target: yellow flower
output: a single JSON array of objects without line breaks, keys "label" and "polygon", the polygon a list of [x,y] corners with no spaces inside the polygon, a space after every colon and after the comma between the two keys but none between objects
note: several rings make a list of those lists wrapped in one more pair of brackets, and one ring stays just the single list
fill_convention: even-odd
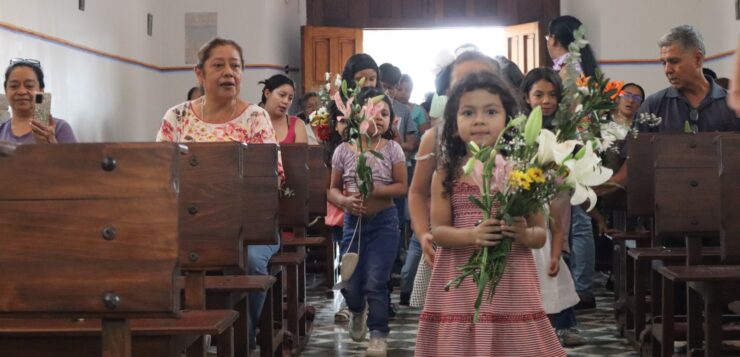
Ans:
[{"label": "yellow flower", "polygon": [[532,178],[524,172],[517,170],[513,170],[510,174],[509,180],[512,185],[516,187],[520,187],[525,190],[529,190],[531,188]]},{"label": "yellow flower", "polygon": [[545,183],[545,177],[543,171],[539,168],[531,168],[527,170],[526,174],[536,183]]}]

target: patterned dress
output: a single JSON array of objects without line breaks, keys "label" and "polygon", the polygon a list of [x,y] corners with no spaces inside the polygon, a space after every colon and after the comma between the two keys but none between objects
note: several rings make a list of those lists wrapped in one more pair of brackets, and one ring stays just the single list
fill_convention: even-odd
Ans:
[{"label": "patterned dress", "polygon": [[[441,247],[437,249],[435,262],[423,311],[420,317],[416,346],[416,356],[511,356],[561,357],[566,355],[560,344],[543,308],[540,296],[537,273],[531,249],[514,242],[508,260],[506,270],[497,287],[492,303],[487,303],[488,290],[484,291],[484,301],[480,309],[479,323],[473,325],[474,305],[476,294],[475,284],[469,278],[458,288],[451,288],[449,292],[444,291],[445,284],[459,274],[456,267],[464,265],[477,247],[447,248]],[[467,199],[469,195],[479,196],[478,187],[457,181],[454,186],[451,198],[453,225],[458,228],[473,227],[482,216],[480,210]]]},{"label": "patterned dress", "polygon": [[[225,123],[209,123],[204,121],[195,113],[193,106],[199,99],[180,104],[168,110],[165,114],[156,138],[157,142],[218,142],[231,141],[249,144],[277,143],[274,129],[267,113],[263,108],[247,103],[247,107],[242,112],[237,114],[233,119]],[[278,154],[278,171],[280,178],[284,178],[281,156]]]}]

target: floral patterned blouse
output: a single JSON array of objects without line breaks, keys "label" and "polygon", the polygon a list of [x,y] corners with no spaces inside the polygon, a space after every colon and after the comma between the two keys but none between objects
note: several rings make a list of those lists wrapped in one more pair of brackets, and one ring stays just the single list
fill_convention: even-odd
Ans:
[{"label": "floral patterned blouse", "polygon": [[[189,101],[178,105],[168,110],[165,114],[156,138],[157,142],[217,142],[232,141],[250,144],[277,143],[274,129],[266,111],[259,106],[247,103],[247,108],[230,121],[225,123],[209,123],[202,120],[195,112],[193,108],[194,101]],[[282,182],[284,182],[284,173],[280,154],[278,154],[278,174]]]}]

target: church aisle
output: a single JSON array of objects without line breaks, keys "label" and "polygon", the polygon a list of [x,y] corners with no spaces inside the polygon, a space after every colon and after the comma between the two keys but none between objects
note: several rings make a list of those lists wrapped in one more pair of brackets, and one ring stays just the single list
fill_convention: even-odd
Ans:
[{"label": "church aisle", "polygon": [[[566,349],[568,356],[577,357],[606,356],[638,356],[624,339],[618,337],[615,322],[613,318],[613,293],[604,289],[602,280],[597,291],[597,309],[578,313],[579,328],[584,337],[588,340],[588,344],[576,348]],[[351,340],[346,329],[346,323],[334,323],[334,314],[341,300],[341,294],[337,291],[333,300],[324,298],[324,289],[318,288],[309,290],[309,303],[317,309],[317,313],[312,336],[310,342],[301,355],[307,357],[318,357],[363,356],[367,342],[357,343]],[[396,318],[390,321],[391,333],[388,340],[388,357],[398,357],[413,356],[417,326],[420,310],[414,308],[399,306]],[[394,302],[398,304],[398,290],[396,289],[393,296]]]}]

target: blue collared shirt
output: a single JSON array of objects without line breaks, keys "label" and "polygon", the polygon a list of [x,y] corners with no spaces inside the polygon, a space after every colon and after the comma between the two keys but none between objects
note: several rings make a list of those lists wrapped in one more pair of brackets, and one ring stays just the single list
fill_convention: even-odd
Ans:
[{"label": "blue collared shirt", "polygon": [[727,91],[715,83],[711,78],[707,77],[710,87],[709,93],[701,102],[697,108],[693,108],[685,96],[672,86],[657,92],[649,96],[639,109],[637,113],[638,118],[641,113],[652,113],[662,118],[661,124],[655,128],[639,127],[640,132],[683,132],[687,121],[693,132],[736,131],[740,129],[740,121],[726,103]]}]

